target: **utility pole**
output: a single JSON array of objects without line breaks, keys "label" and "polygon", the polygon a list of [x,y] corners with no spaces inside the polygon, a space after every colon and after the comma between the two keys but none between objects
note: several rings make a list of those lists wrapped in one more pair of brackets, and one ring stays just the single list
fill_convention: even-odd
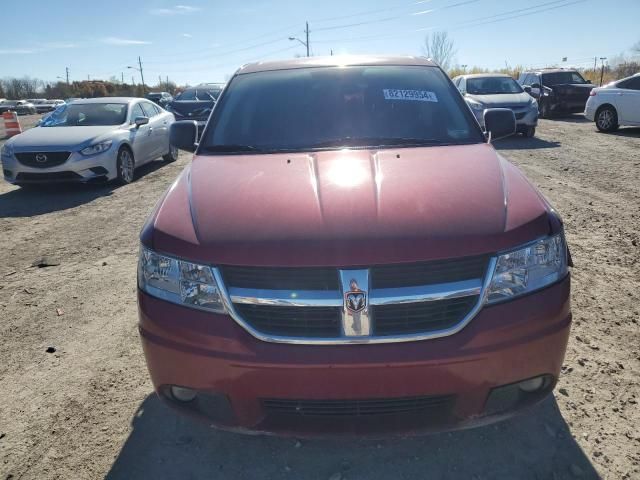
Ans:
[{"label": "utility pole", "polygon": [[140,70],[142,83],[143,93],[145,89],[145,83],[143,74],[143,70],[142,63],[140,55],[138,58]]},{"label": "utility pole", "polygon": [[607,60],[607,57],[600,57],[600,59],[602,63],[601,67],[601,71],[600,86],[602,86],[603,82],[603,78],[605,65],[604,64],[605,60]]},{"label": "utility pole", "polygon": [[306,30],[305,28],[306,37],[306,49],[307,57],[311,56],[310,55],[309,33],[309,25],[307,20],[306,25]]},{"label": "utility pole", "polygon": [[166,77],[166,89],[168,93],[169,91],[169,83],[168,74]]},{"label": "utility pole", "polygon": [[69,68],[67,67],[65,67],[66,71],[66,82],[68,86],[69,84]]},{"label": "utility pole", "polygon": [[598,56],[594,57],[594,75],[597,70],[597,57]]},{"label": "utility pole", "polygon": [[296,41],[305,46],[306,50],[306,57],[310,57],[309,30],[309,26],[307,21],[306,24],[305,31],[306,41],[304,41],[296,37],[291,36],[287,38],[291,41]]},{"label": "utility pole", "polygon": [[125,73],[121,72],[121,83],[124,84],[124,74]]}]

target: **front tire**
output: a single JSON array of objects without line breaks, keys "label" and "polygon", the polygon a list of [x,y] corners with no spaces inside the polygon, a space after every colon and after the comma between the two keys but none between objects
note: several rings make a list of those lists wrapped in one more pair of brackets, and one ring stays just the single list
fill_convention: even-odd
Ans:
[{"label": "front tire", "polygon": [[169,153],[163,156],[163,160],[167,163],[170,163],[175,162],[178,158],[179,152],[178,148],[171,145],[169,151]]},{"label": "front tire", "polygon": [[535,136],[536,128],[534,127],[527,127],[526,129],[522,131],[522,134],[524,138],[531,138]]},{"label": "front tire", "polygon": [[133,155],[130,149],[126,147],[121,147],[118,153],[116,167],[117,165],[117,182],[122,185],[131,183],[134,179],[135,163]]},{"label": "front tire", "polygon": [[549,106],[547,102],[540,102],[539,107],[539,117],[545,119],[547,119],[551,117],[551,112]]},{"label": "front tire", "polygon": [[618,119],[616,110],[611,106],[604,106],[599,109],[596,114],[595,123],[599,131],[608,133],[609,132],[613,132],[619,128]]}]

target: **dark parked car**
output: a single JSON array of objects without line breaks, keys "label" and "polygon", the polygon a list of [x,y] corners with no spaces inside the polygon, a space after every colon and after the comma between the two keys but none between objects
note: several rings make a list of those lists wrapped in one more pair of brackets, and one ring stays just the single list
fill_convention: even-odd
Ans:
[{"label": "dark parked car", "polygon": [[28,102],[25,100],[16,100],[14,101],[6,101],[0,104],[0,113],[8,111],[15,111],[18,115],[33,114],[37,113],[36,106],[32,103]]},{"label": "dark parked car", "polygon": [[[222,428],[298,435],[409,432],[463,428],[503,418],[549,396],[559,377],[571,325],[569,259],[561,218],[523,174],[497,153],[452,82],[438,66],[423,57],[318,57],[244,65],[228,82],[197,145],[195,121],[181,121],[171,125],[171,145],[197,153],[154,210],[142,232],[138,277],[139,329],[152,380],[159,395],[172,406]],[[513,134],[517,124],[512,110],[487,108],[482,122],[493,140]]]},{"label": "dark parked car", "polygon": [[523,72],[517,80],[530,95],[538,100],[540,118],[547,118],[557,113],[582,113],[590,93],[594,87],[590,81],[584,79],[580,73],[575,70],[561,69],[543,69],[543,70]]},{"label": "dark parked car", "polygon": [[146,95],[147,99],[152,101],[160,106],[164,108],[172,101],[173,101],[173,97],[170,93],[166,92],[151,92]]},{"label": "dark parked car", "polygon": [[209,115],[225,84],[215,83],[205,83],[197,86],[188,88],[176,96],[173,101],[168,104],[166,108],[175,115],[176,120],[194,120],[198,123],[199,131],[201,132],[208,119]]}]

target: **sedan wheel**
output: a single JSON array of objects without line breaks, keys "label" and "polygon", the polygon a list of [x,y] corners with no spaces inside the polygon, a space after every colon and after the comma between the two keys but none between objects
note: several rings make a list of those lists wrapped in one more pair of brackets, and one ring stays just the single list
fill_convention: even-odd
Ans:
[{"label": "sedan wheel", "polygon": [[168,163],[176,161],[178,158],[179,152],[178,148],[172,145],[171,144],[170,149],[168,154],[163,156],[163,160]]},{"label": "sedan wheel", "polygon": [[598,129],[603,132],[612,132],[618,128],[618,121],[617,114],[614,108],[609,106],[605,106],[599,111],[596,116],[596,125]]},{"label": "sedan wheel", "polygon": [[117,178],[119,183],[123,184],[127,184],[132,182],[134,178],[134,172],[135,166],[133,157],[130,151],[126,148],[122,148],[118,153],[117,166]]}]

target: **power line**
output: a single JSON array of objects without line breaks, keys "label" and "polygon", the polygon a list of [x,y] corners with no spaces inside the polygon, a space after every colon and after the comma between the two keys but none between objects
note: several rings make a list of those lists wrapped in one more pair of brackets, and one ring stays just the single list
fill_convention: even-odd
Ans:
[{"label": "power line", "polygon": [[[566,0],[556,0],[534,7],[528,7],[526,10],[533,8],[538,8],[539,10],[525,14],[502,18],[489,22],[482,21],[478,22],[480,20],[513,14],[516,10],[505,12],[487,17],[480,17],[482,18],[451,25],[441,25],[432,27],[420,28],[407,33],[383,35],[369,35],[345,39],[315,40],[315,43],[325,44],[332,43],[354,43],[374,39],[380,39],[401,38],[414,35],[417,33],[435,29],[460,29],[469,28],[490,23],[494,23],[515,18],[522,17],[553,10],[575,4],[584,2],[588,0],[577,0],[560,5],[539,9],[542,7],[568,1]],[[517,11],[522,11],[526,9],[518,9]]]},{"label": "power line", "polygon": [[408,15],[412,16],[425,14],[428,13],[433,13],[477,2],[481,0],[465,0],[454,4],[432,9],[427,11],[415,12],[407,14],[399,15],[378,19],[347,24],[324,27],[314,29],[315,32],[325,31],[348,28],[353,27],[376,23],[380,23],[394,20],[407,17]]}]

